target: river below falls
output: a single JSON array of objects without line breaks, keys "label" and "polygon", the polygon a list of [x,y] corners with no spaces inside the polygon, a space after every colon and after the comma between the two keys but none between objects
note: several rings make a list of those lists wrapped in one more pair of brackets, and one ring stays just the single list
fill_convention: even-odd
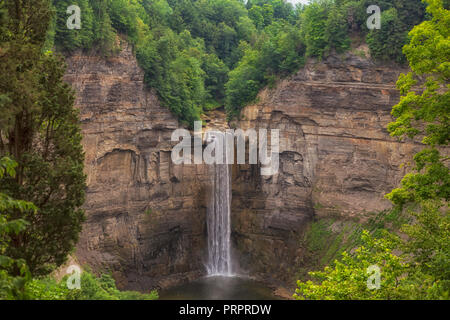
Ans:
[{"label": "river below falls", "polygon": [[279,298],[273,294],[273,290],[262,283],[245,277],[207,276],[191,282],[166,289],[159,292],[159,298],[162,300],[278,300]]}]

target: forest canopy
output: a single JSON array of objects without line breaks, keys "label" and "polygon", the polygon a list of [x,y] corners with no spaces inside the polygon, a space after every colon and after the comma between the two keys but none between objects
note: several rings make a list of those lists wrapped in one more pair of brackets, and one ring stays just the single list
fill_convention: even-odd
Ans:
[{"label": "forest canopy", "polygon": [[[369,16],[367,9],[374,1],[364,0],[313,0],[307,5],[294,5],[284,0],[57,0],[53,0],[53,8],[55,13],[51,29],[48,34],[47,47],[55,46],[61,51],[69,53],[77,49],[94,50],[104,55],[113,55],[118,51],[119,38],[123,38],[132,43],[139,63],[145,72],[145,83],[156,90],[163,105],[167,107],[183,122],[189,126],[205,111],[224,105],[229,117],[238,117],[243,106],[255,100],[257,94],[264,86],[273,85],[276,80],[297,71],[304,63],[307,58],[321,59],[332,53],[340,54],[350,49],[352,41],[367,42],[373,58],[383,61],[406,62],[401,48],[407,43],[407,32],[425,18],[425,5],[419,0],[381,0],[376,2],[382,12],[382,29],[368,30],[366,21]],[[80,30],[69,30],[66,25],[68,7],[75,4],[80,7],[82,14],[82,25]]]}]

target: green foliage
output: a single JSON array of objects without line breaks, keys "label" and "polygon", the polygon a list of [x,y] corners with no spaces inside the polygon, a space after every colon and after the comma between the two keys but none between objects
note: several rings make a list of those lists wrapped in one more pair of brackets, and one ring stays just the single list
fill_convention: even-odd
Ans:
[{"label": "green foliage", "polygon": [[251,102],[254,101],[260,89],[267,85],[272,78],[276,75],[285,76],[296,70],[302,66],[304,62],[304,52],[305,48],[301,39],[300,33],[296,27],[282,21],[279,21],[267,27],[264,30],[257,39],[253,47],[246,42],[242,42],[240,46],[243,55],[237,66],[229,74],[229,79],[225,86],[226,95],[225,106],[229,117],[238,116],[242,107]]},{"label": "green foliage", "polygon": [[226,85],[226,109],[229,116],[236,116],[240,113],[240,108],[254,100],[259,90],[264,84],[262,75],[259,71],[258,67],[260,67],[258,52],[249,47],[247,47],[244,52],[244,56],[237,67],[229,73],[229,80]]},{"label": "green foliage", "polygon": [[[138,60],[145,72],[146,83],[156,90],[163,105],[170,109],[181,121],[191,127],[194,121],[199,119],[204,110],[209,110],[211,105],[225,105],[229,118],[238,116],[242,107],[254,100],[259,90],[265,86],[273,86],[277,79],[295,72],[304,62],[305,57],[316,57],[320,59],[332,53],[342,53],[350,48],[350,34],[366,35],[367,7],[371,4],[370,0],[316,0],[307,5],[294,7],[288,2],[281,0],[252,0],[245,3],[239,0],[159,0],[155,1],[121,0],[63,0],[59,1],[53,0],[56,12],[55,30],[50,30],[47,47],[51,45],[53,32],[57,48],[70,52],[79,49],[95,49],[106,55],[113,54],[117,49],[116,36],[126,37],[134,45]],[[382,60],[405,61],[401,49],[407,39],[407,30],[424,19],[424,10],[420,0],[378,1],[383,12],[382,29],[371,31],[366,38],[373,57]],[[66,10],[69,4],[79,4],[83,15],[83,27],[79,30],[68,30],[65,25],[67,17]]]},{"label": "green foliage", "polygon": [[305,9],[302,13],[301,18],[302,18],[301,23],[302,28],[303,36],[305,40],[306,48],[306,55],[309,57],[321,57],[324,55],[327,45],[326,37],[327,19],[327,14],[328,8],[327,8],[330,3],[329,1],[325,2],[314,2],[309,5]]},{"label": "green foliage", "polygon": [[178,36],[167,28],[157,41],[153,41],[150,35],[148,41],[152,45],[138,45],[137,50],[137,57],[146,72],[145,80],[151,87],[156,87],[164,105],[171,109],[180,119],[190,126],[192,126],[194,120],[199,120],[202,110],[202,103],[206,101],[207,94],[204,86],[205,74],[201,67],[204,54],[202,43],[193,39],[187,30]]},{"label": "green foliage", "polygon": [[[87,49],[91,49],[94,44],[94,15],[93,10],[88,0],[63,0],[59,1],[54,1],[54,13],[55,25],[54,40],[58,47],[59,48],[68,51],[72,51],[80,48]],[[81,29],[75,29],[71,30],[67,28],[67,20],[69,16],[66,12],[69,5],[76,5],[80,7],[81,13]]]},{"label": "green foliage", "polygon": [[[21,298],[24,296],[25,286],[31,277],[28,267],[23,259],[13,259],[5,254],[9,244],[13,235],[17,235],[24,230],[29,224],[23,219],[11,219],[7,213],[9,210],[17,210],[23,213],[27,211],[35,213],[37,209],[32,203],[20,200],[16,200],[3,193],[0,192],[0,300]],[[0,159],[0,183],[7,176],[15,177],[16,173],[17,163],[8,157],[4,157]]]},{"label": "green foliage", "polygon": [[[411,42],[405,46],[404,51],[412,70],[409,74],[400,76],[397,85],[402,95],[399,103],[391,111],[396,120],[387,127],[392,136],[414,138],[419,136],[426,147],[414,156],[415,164],[414,171],[406,175],[402,181],[402,187],[392,191],[387,197],[400,207],[409,202],[419,202],[430,199],[449,201],[450,193],[450,178],[447,164],[448,158],[442,155],[438,147],[448,145],[450,132],[449,120],[450,102],[449,87],[450,69],[448,59],[450,55],[450,11],[443,8],[441,0],[431,0],[427,11],[433,18],[429,21],[425,21],[410,32]],[[426,81],[417,82],[417,77],[426,77]]]},{"label": "green foliage", "polygon": [[146,14],[144,9],[141,5],[139,1],[135,0],[115,0],[113,1],[109,1],[107,7],[108,12],[111,22],[112,27],[120,34],[126,34],[133,43],[136,43],[139,39],[142,26],[143,22],[142,19],[145,18]]},{"label": "green foliage", "polygon": [[408,40],[407,34],[409,30],[424,19],[425,13],[423,4],[419,1],[408,1],[402,0],[391,3],[387,2],[382,4],[381,29],[377,30],[371,30],[367,36],[367,43],[371,51],[371,55],[376,59],[383,61],[394,61],[398,63],[403,63],[407,61],[402,53],[402,49]]},{"label": "green foliage", "polygon": [[[8,248],[11,244],[12,239],[23,232],[28,228],[34,227],[24,219],[11,219],[8,213],[14,210],[23,213],[29,212],[34,215],[37,215],[39,209],[32,203],[21,200],[16,200],[3,193],[0,193],[0,300],[11,299],[50,300],[153,300],[158,298],[157,292],[153,291],[147,294],[131,291],[121,291],[117,289],[114,279],[109,275],[103,275],[99,278],[88,272],[83,272],[81,276],[80,289],[69,290],[67,286],[67,276],[58,282],[50,276],[38,278],[32,278],[30,271],[24,259],[14,259],[7,255]],[[9,157],[4,157],[0,159],[0,181],[2,184],[7,176],[15,177],[18,164]]]},{"label": "green foliage", "polygon": [[325,37],[325,42],[327,43],[326,50],[330,52],[334,51],[338,53],[344,52],[350,48],[351,41],[349,35],[349,29],[346,18],[344,10],[334,5],[330,11],[327,18],[326,22]]},{"label": "green foliage", "polygon": [[[425,148],[414,156],[416,165],[414,170],[403,178],[401,187],[392,191],[387,197],[396,205],[390,217],[398,217],[400,213],[409,215],[409,223],[404,224],[400,231],[404,236],[400,238],[393,233],[385,232],[374,237],[365,231],[363,240],[366,242],[352,254],[345,252],[341,261],[335,261],[334,265],[326,268],[321,272],[310,273],[317,281],[298,282],[298,288],[295,295],[296,299],[450,299],[450,248],[448,241],[450,234],[450,217],[448,209],[449,189],[449,169],[445,163],[449,159],[440,155],[440,149],[448,145],[448,127],[449,103],[448,99],[449,75],[450,12],[444,8],[441,0],[428,0],[427,12],[432,17],[410,31],[410,43],[403,48],[410,65],[412,72],[399,78],[398,86],[402,95],[400,103],[393,107],[392,113],[396,120],[387,127],[393,136],[414,138],[420,136]],[[366,283],[369,277],[366,270],[369,265],[377,265],[381,270],[381,286],[379,290],[370,290]],[[416,81],[421,76],[426,76],[426,81]]]},{"label": "green foliage", "polygon": [[[342,219],[342,217],[328,218],[320,218],[310,223],[300,241],[300,246],[304,248],[302,256],[302,262],[297,274],[297,278],[303,280],[309,280],[308,271],[320,269],[328,265],[332,264],[334,260],[339,259],[344,251],[351,250],[361,245],[361,237],[363,230],[367,230],[375,236],[379,236],[386,230],[392,230],[397,231],[406,221],[404,215],[399,215],[397,211],[393,210],[367,214],[367,222],[356,221],[349,219]],[[315,209],[320,208],[321,204],[316,204]]]},{"label": "green foliage", "polygon": [[[412,224],[403,225],[402,231],[408,236],[408,240],[403,243],[402,250],[414,257],[412,263],[415,278],[420,282],[423,277],[434,285],[431,289],[441,297],[448,299],[450,298],[450,247],[448,244],[450,237],[450,216],[447,208],[443,207],[438,201],[427,201],[421,203],[416,210],[410,210],[409,212],[416,221]],[[427,290],[423,285],[418,287]],[[420,293],[415,297],[420,299]]]},{"label": "green foliage", "polygon": [[68,289],[67,284],[67,277],[65,277],[59,282],[52,278],[48,277],[38,279],[34,279],[27,283],[25,289],[25,298],[29,300],[153,300],[158,299],[158,294],[156,290],[147,293],[143,293],[132,291],[121,291],[117,289],[115,282],[111,275],[102,274],[99,278],[87,271],[83,271],[80,280],[80,289]]},{"label": "green foliage", "polygon": [[[408,213],[416,219],[413,223],[404,225],[400,230],[407,238],[403,240],[395,234],[382,229],[375,235],[366,230],[361,235],[362,244],[355,250],[342,252],[342,258],[334,261],[332,265],[325,267],[323,271],[309,273],[313,280],[303,282],[298,280],[298,287],[294,296],[297,299],[337,299],[341,300],[390,299],[450,299],[450,276],[448,272],[450,265],[448,241],[450,229],[450,218],[448,213],[443,213],[440,205],[434,202],[425,202],[415,210]],[[371,274],[367,272],[367,268],[373,265],[379,266],[381,273],[380,289],[371,289],[366,285]]]},{"label": "green foliage", "polygon": [[386,61],[393,60],[400,63],[404,62],[404,57],[402,54],[402,46],[406,43],[407,37],[407,32],[403,25],[397,23],[398,19],[397,9],[393,8],[383,12],[381,16],[381,30],[372,30],[367,37],[367,43],[371,51],[371,55],[376,59]]},{"label": "green foliage", "polygon": [[[243,41],[249,44],[257,41],[257,27],[262,29],[280,21],[295,23],[295,16],[293,6],[280,0],[264,1],[253,1],[252,9],[261,13],[262,25],[257,26],[243,3],[238,0],[202,0],[198,1],[180,0],[139,1],[135,0],[80,0],[73,2],[67,0],[59,1],[53,0],[56,12],[55,29],[48,34],[54,33],[55,43],[60,50],[71,52],[77,49],[95,49],[105,54],[115,53],[115,34],[125,34],[135,47],[136,55],[141,66],[145,72],[145,81],[151,87],[155,88],[163,105],[169,108],[183,122],[192,127],[194,120],[199,120],[204,109],[225,103],[226,97],[225,85],[229,79],[229,71],[236,67],[243,54],[239,44]],[[250,80],[251,86],[239,102],[249,102],[256,95],[256,91],[269,82],[264,78],[273,79],[275,71],[279,69],[280,73],[287,74],[299,67],[298,52],[291,47],[298,46],[298,40],[285,35],[279,42],[280,47],[276,48],[277,43],[272,43],[272,49],[277,49],[276,55],[287,55],[280,65],[258,67],[262,81]],[[71,3],[81,7],[83,27],[79,30],[67,30],[66,25],[67,15],[66,10]],[[262,69],[272,69],[269,73]],[[237,100],[233,96],[229,101]],[[52,43],[50,38],[48,45]]]},{"label": "green foliage", "polygon": [[94,20],[93,27],[93,34],[95,35],[94,42],[95,47],[101,52],[105,54],[113,53],[119,49],[116,46],[116,31],[113,29],[111,20],[109,15],[108,8],[110,4],[110,0],[91,0],[90,3],[92,8]]},{"label": "green foliage", "polygon": [[[44,274],[62,263],[77,241],[84,215],[80,207],[84,200],[85,177],[83,173],[83,155],[77,111],[73,108],[74,96],[71,87],[62,81],[64,71],[62,58],[50,52],[43,53],[51,13],[49,1],[8,0],[2,3],[2,8],[6,8],[8,14],[0,29],[2,59],[0,61],[0,69],[3,76],[0,79],[0,94],[3,98],[0,105],[0,155],[11,155],[18,164],[15,177],[4,177],[0,188],[0,192],[12,198],[19,199],[34,203],[38,209],[37,213],[10,207],[5,212],[11,220],[24,219],[30,224],[27,228],[16,235],[11,235],[11,241],[5,252],[9,256],[15,259],[24,259],[33,274]],[[19,12],[15,9],[20,1]]]},{"label": "green foliage", "polygon": [[[94,48],[100,53],[106,56],[113,54],[117,51],[116,38],[116,32],[112,25],[116,26],[118,31],[128,31],[132,36],[135,31],[130,24],[130,21],[125,19],[130,17],[131,13],[126,10],[127,16],[122,20],[115,15],[116,20],[112,21],[110,17],[109,10],[110,5],[114,13],[123,8],[121,7],[122,1],[113,1],[114,7],[110,0],[73,0],[53,0],[54,16],[55,22],[54,41],[58,49],[68,52],[72,52],[78,49],[89,50]],[[76,5],[80,8],[81,14],[81,29],[67,29],[67,20],[69,16],[66,9],[72,5]]]},{"label": "green foliage", "polygon": [[350,34],[358,33],[363,35],[368,32],[366,22],[369,16],[365,10],[372,4],[378,5],[382,12],[381,20],[382,24],[381,29],[370,31],[367,36],[367,43],[371,51],[372,57],[378,60],[387,60],[401,63],[405,61],[402,51],[402,47],[407,41],[407,32],[415,25],[424,20],[424,7],[420,0],[379,1],[375,4],[369,0],[321,0],[314,1],[303,9],[300,15],[300,23],[307,48],[307,56],[320,58],[334,51],[338,53],[343,52],[350,47]]},{"label": "green foliage", "polygon": [[205,54],[202,63],[202,69],[205,73],[205,89],[208,95],[207,99],[213,101],[222,101],[225,97],[225,84],[228,79],[228,75],[229,69],[222,60],[221,60],[214,54]]},{"label": "green foliage", "polygon": [[[352,256],[346,252],[342,252],[342,260],[335,260],[333,267],[325,267],[324,271],[320,272],[311,272],[310,275],[318,280],[318,284],[311,281],[304,282],[298,281],[298,288],[294,297],[297,299],[304,299],[317,300],[326,299],[344,300],[361,299],[382,299],[386,297],[394,298],[399,296],[395,286],[397,278],[401,276],[406,267],[396,256],[392,254],[392,250],[395,246],[394,243],[385,239],[373,239],[366,230],[361,237],[365,245],[358,248]],[[383,269],[383,274],[389,274],[389,277],[383,278],[381,284],[382,290],[370,290],[367,286],[367,280],[369,276],[366,271],[370,265],[376,265]]]}]

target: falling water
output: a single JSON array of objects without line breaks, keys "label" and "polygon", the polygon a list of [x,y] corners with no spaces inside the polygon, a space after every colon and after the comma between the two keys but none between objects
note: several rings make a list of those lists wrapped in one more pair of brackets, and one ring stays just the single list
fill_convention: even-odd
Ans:
[{"label": "falling water", "polygon": [[[212,190],[210,200],[207,211],[208,249],[208,256],[207,271],[209,275],[224,275],[228,276],[232,274],[231,266],[230,245],[230,235],[231,231],[230,220],[231,186],[230,169],[225,160],[225,164],[216,164],[212,165],[212,171],[211,178]],[[224,155],[226,160],[226,151]]]}]

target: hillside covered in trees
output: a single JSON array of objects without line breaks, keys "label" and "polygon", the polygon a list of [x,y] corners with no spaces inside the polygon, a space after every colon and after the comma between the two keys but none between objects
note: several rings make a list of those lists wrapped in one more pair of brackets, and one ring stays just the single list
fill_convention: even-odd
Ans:
[{"label": "hillside covered in trees", "polygon": [[[378,1],[382,14],[382,29],[368,30],[366,21],[369,16],[365,10],[373,3],[368,0],[319,0],[305,6],[291,4],[282,0],[163,0],[57,0],[52,3],[56,13],[49,34],[47,46],[55,44],[58,50],[69,53],[77,49],[99,51],[105,55],[112,55],[116,52],[118,43],[116,37],[120,35],[133,44],[139,63],[145,71],[147,84],[156,90],[163,104],[171,110],[183,121],[190,126],[206,110],[225,105],[229,117],[237,117],[242,107],[254,100],[261,87],[274,84],[277,79],[297,71],[304,63],[307,58],[321,58],[332,53],[342,53],[350,49],[352,41],[367,42],[372,57],[378,60],[406,63],[401,49],[407,41],[407,32],[425,18],[425,5],[419,0]],[[69,30],[66,26],[66,8],[73,4],[79,5],[83,16],[81,30]]]}]

